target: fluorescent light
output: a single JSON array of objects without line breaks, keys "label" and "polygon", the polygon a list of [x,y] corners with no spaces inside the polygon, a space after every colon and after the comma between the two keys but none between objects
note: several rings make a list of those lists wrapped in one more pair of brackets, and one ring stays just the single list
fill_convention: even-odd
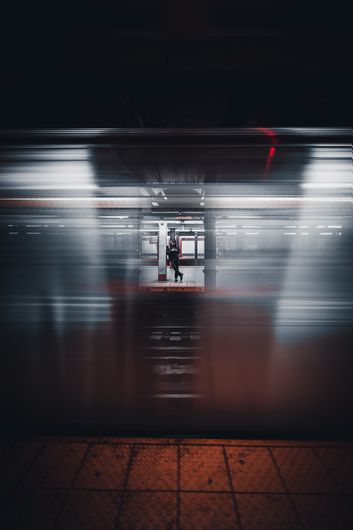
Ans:
[{"label": "fluorescent light", "polygon": [[118,216],[112,215],[102,215],[97,217],[100,217],[98,218],[113,219],[125,219],[129,218],[129,216],[123,215],[116,215]]},{"label": "fluorescent light", "polygon": [[122,228],[126,227],[125,223],[124,225],[100,225],[100,228]]},{"label": "fluorescent light", "polygon": [[272,202],[287,203],[299,203],[297,204],[314,202],[321,203],[346,203],[353,204],[353,198],[339,197],[327,197],[315,196],[311,197],[285,196],[225,196],[218,196],[210,198],[211,202],[216,202],[218,201],[223,202],[227,201],[237,203],[243,203],[245,204],[253,202],[266,203]]},{"label": "fluorescent light", "polygon": [[348,183],[343,183],[323,182],[318,182],[314,183],[303,183],[299,186],[305,189],[350,189],[352,188],[352,184]]},{"label": "fluorescent light", "polygon": [[230,219],[262,219],[263,217],[264,216],[250,215],[228,215],[227,218]]},{"label": "fluorescent light", "polygon": [[33,190],[66,190],[95,191],[99,189],[98,185],[84,184],[54,184],[50,185],[46,184],[30,185],[17,184],[17,185],[2,186],[2,189]]},{"label": "fluorescent light", "polygon": [[91,202],[98,201],[102,202],[123,201],[138,201],[138,198],[132,197],[94,197],[89,197],[6,197],[0,198],[1,202],[6,201],[34,201],[43,202],[47,201],[54,202],[63,202],[67,201],[84,202]]}]

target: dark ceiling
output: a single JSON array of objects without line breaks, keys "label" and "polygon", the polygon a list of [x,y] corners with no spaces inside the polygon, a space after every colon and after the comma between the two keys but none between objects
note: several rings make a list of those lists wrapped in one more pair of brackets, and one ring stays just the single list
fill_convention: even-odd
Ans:
[{"label": "dark ceiling", "polygon": [[309,1],[217,0],[126,1],[100,0],[77,2],[55,2],[47,2],[40,6],[29,3],[22,7],[14,1],[1,16],[0,114],[2,127],[227,127],[259,126],[351,126],[351,21],[338,2],[313,6]]}]

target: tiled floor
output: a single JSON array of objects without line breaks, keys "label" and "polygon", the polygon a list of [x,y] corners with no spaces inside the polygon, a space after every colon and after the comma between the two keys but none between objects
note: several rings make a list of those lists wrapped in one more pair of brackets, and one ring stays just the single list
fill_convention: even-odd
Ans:
[{"label": "tiled floor", "polygon": [[1,477],[0,482],[1,519],[0,527],[5,530],[21,529],[56,530],[171,529],[304,530],[347,530],[353,526],[353,443],[345,442],[184,439],[126,438],[42,438],[3,440],[0,444]]},{"label": "tiled floor", "polygon": [[167,280],[163,282],[158,282],[158,266],[143,266],[141,270],[139,282],[140,287],[150,289],[148,290],[175,291],[185,291],[192,290],[202,291],[204,288],[204,281],[203,266],[183,266],[181,262],[180,267],[180,272],[184,274],[183,281],[174,282],[174,270],[167,266]]}]

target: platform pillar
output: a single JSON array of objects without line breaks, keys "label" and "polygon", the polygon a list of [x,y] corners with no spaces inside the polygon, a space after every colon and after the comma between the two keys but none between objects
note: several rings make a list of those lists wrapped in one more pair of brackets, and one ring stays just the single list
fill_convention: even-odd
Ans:
[{"label": "platform pillar", "polygon": [[166,256],[167,239],[168,231],[167,222],[159,222],[158,245],[158,281],[166,281],[167,277]]},{"label": "platform pillar", "polygon": [[205,289],[211,289],[216,287],[216,217],[214,209],[210,209],[205,211],[205,215],[204,219],[205,231],[204,269],[205,279]]}]

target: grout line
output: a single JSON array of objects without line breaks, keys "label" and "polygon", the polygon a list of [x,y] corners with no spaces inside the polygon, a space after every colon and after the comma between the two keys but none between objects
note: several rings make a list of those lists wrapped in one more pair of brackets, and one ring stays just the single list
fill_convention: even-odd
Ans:
[{"label": "grout line", "polygon": [[178,444],[177,449],[177,497],[176,502],[177,500],[176,511],[176,526],[177,530],[180,530],[181,525],[180,524],[181,502],[181,497],[180,493],[181,489],[180,487],[181,481],[181,454],[180,447]]},{"label": "grout line", "polygon": [[223,445],[222,449],[224,460],[225,465],[231,494],[232,498],[233,506],[237,520],[238,524],[239,530],[243,530],[243,527],[239,509],[234,488],[231,474],[228,459],[226,449]]},{"label": "grout line", "polygon": [[133,445],[130,450],[130,454],[123,485],[123,489],[120,491],[122,492],[120,500],[118,507],[115,521],[114,528],[118,530],[119,528],[120,519],[125,498],[127,490],[127,487],[130,474],[133,462],[138,450],[136,446],[137,445]]},{"label": "grout line", "polygon": [[335,486],[337,490],[338,494],[342,495],[344,493],[342,488],[340,485],[331,469],[328,467],[322,458],[319,454],[316,448],[312,448],[312,451],[320,463],[323,468],[330,478]]},{"label": "grout line", "polygon": [[[124,493],[122,492],[131,493],[177,493],[177,490],[173,489],[140,489],[136,488],[132,489],[112,488],[113,489],[105,488],[84,488],[82,487],[78,488],[50,487],[43,486],[36,488],[36,490],[47,491],[89,492]],[[290,492],[290,495],[297,496],[308,496],[331,497],[342,497],[353,498],[353,493],[313,492],[301,492]],[[275,495],[284,496],[289,494],[286,492],[273,491],[269,490],[265,491],[237,490],[236,495]],[[180,488],[180,493],[200,493],[229,494],[230,490],[199,489],[184,489]],[[25,490],[29,491],[33,489],[32,487],[24,487]]]},{"label": "grout line", "polygon": [[10,489],[9,493],[5,496],[5,498],[0,504],[1,506],[5,506],[7,504],[18,488],[30,472],[30,471],[39,457],[43,452],[48,443],[44,442],[30,463],[26,468],[24,472],[20,478],[16,481],[15,485],[11,488]]},{"label": "grout line", "polygon": [[71,482],[71,486],[70,489],[73,489],[73,487],[81,470],[82,470],[84,464],[87,458],[89,452],[93,444],[91,443],[87,443],[87,447],[81,461],[79,466],[75,473],[73,478]]},{"label": "grout line", "polygon": [[187,446],[224,447],[237,447],[282,448],[296,449],[299,448],[322,449],[320,448],[342,450],[349,449],[353,449],[353,445],[348,444],[342,446],[338,445],[321,445],[295,444],[297,445],[280,444],[272,445],[271,443],[267,444],[258,444],[246,443],[242,444],[236,443],[225,443],[221,441],[218,443],[191,443],[178,441],[168,442],[153,442],[153,438],[147,442],[140,442],[138,437],[133,441],[114,441],[107,438],[100,440],[99,437],[95,440],[91,437],[83,438],[80,440],[51,440],[39,441],[35,440],[23,443],[67,444],[79,444],[86,443],[106,445],[137,445],[170,446],[176,445]]},{"label": "grout line", "polygon": [[301,528],[305,527],[295,503],[287,486],[284,477],[281,472],[280,468],[276,460],[273,452],[271,447],[269,447],[268,450],[271,459],[276,470],[283,487],[285,492],[286,493],[290,503],[293,511]]},{"label": "grout line", "polygon": [[65,493],[59,508],[58,513],[53,522],[52,527],[54,530],[58,527],[60,520],[65,508],[69,495],[72,490],[78,476],[85,462],[92,444],[87,442],[87,447],[79,465],[72,479],[69,488],[64,489]]},{"label": "grout line", "polygon": [[288,488],[286,484],[283,476],[281,472],[277,462],[273,453],[272,448],[269,447],[268,450],[271,460],[276,470],[277,474],[279,478],[285,493],[288,494],[290,493]]}]

